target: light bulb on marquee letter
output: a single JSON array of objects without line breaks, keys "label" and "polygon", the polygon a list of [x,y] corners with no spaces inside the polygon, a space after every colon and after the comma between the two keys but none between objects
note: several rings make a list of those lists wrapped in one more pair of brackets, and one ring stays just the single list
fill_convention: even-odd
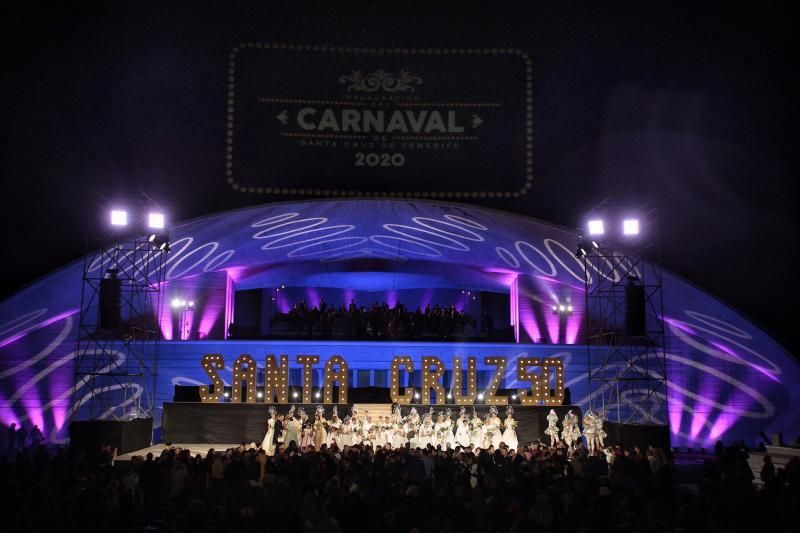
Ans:
[{"label": "light bulb on marquee letter", "polygon": [[312,397],[313,377],[312,373],[314,364],[318,363],[320,358],[316,355],[302,355],[297,357],[296,361],[303,366],[303,378],[302,395],[303,403],[312,403]]},{"label": "light bulb on marquee letter", "polygon": [[505,371],[507,367],[507,358],[503,357],[489,357],[484,359],[484,364],[497,366],[494,374],[490,380],[487,388],[484,392],[484,403],[488,405],[506,405],[509,399],[505,396],[497,396],[496,393],[502,378],[505,374]]},{"label": "light bulb on marquee letter", "polygon": [[477,395],[477,378],[476,357],[467,357],[467,391],[465,395],[462,395],[462,380],[461,357],[453,357],[453,380],[452,391],[453,401],[459,405],[470,405],[475,402]]},{"label": "light bulb on marquee letter", "polygon": [[201,361],[201,365],[206,374],[210,378],[214,388],[214,392],[210,394],[208,385],[202,385],[199,387],[201,402],[219,402],[223,395],[224,382],[220,377],[217,370],[224,370],[224,360],[222,354],[205,354]]},{"label": "light bulb on marquee letter", "polygon": [[[542,393],[544,404],[549,406],[562,405],[564,398],[564,377],[563,362],[558,359],[545,359],[542,364]],[[553,392],[551,395],[550,382],[551,374],[555,374]]]},{"label": "light bulb on marquee letter", "polygon": [[410,356],[395,356],[392,361],[391,365],[390,386],[390,396],[393,403],[404,405],[411,404],[413,397],[413,387],[408,387],[403,395],[400,394],[399,373],[401,367],[404,367],[407,372],[413,372],[413,363]]},{"label": "light bulb on marquee letter", "polygon": [[[339,381],[339,390],[338,403],[347,403],[348,375],[348,366],[346,361],[340,355],[334,355],[325,363],[324,376],[324,397],[325,403],[333,403],[333,396],[334,382]],[[338,365],[338,370],[333,369]]]},{"label": "light bulb on marquee letter", "polygon": [[540,403],[542,398],[542,382],[540,374],[537,370],[529,371],[528,368],[532,366],[537,367],[541,365],[541,359],[537,358],[519,358],[517,362],[517,381],[530,381],[532,385],[531,390],[519,389],[518,393],[518,397],[522,405],[536,405]]},{"label": "light bulb on marquee letter", "polygon": [[245,402],[250,403],[255,402],[256,384],[256,363],[250,355],[246,354],[242,354],[233,363],[232,402],[241,402],[242,381],[246,381],[246,393]]},{"label": "light bulb on marquee letter", "polygon": [[265,360],[265,378],[264,395],[266,403],[273,403],[273,398],[276,398],[278,404],[283,404],[288,403],[289,359],[289,355],[279,355],[279,366],[278,366],[273,355],[266,355]]},{"label": "light bulb on marquee letter", "polygon": [[[431,390],[436,391],[436,404],[445,403],[446,399],[444,386],[440,380],[443,376],[445,371],[444,365],[438,357],[432,356],[422,356],[422,399],[423,403],[431,404]],[[435,369],[431,370],[432,365]]]}]

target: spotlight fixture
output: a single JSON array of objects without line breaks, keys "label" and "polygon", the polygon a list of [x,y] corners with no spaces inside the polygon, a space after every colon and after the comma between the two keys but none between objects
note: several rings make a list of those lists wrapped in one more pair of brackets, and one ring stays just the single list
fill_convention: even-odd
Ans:
[{"label": "spotlight fixture", "polygon": [[318,400],[321,396],[321,393],[319,391],[314,394],[315,399],[316,397]]},{"label": "spotlight fixture", "polygon": [[639,220],[637,219],[624,219],[623,222],[623,234],[627,236],[634,236],[639,235],[640,231]]},{"label": "spotlight fixture", "polygon": [[570,303],[565,304],[561,303],[559,304],[554,304],[552,307],[553,316],[554,315],[571,316],[573,313],[573,307]]},{"label": "spotlight fixture", "polygon": [[259,391],[258,391],[256,395],[259,399],[263,398],[263,392]]},{"label": "spotlight fixture", "polygon": [[165,225],[165,217],[163,213],[153,212],[149,212],[147,219],[147,227],[151,229],[164,229]]},{"label": "spotlight fixture", "polygon": [[294,399],[298,398],[299,394],[296,391],[292,393],[292,398]]},{"label": "spotlight fixture", "polygon": [[128,215],[127,211],[123,210],[115,209],[110,212],[110,225],[118,227],[124,227],[128,225]]},{"label": "spotlight fixture", "polygon": [[484,399],[484,393],[480,393],[477,395],[477,399],[480,401],[483,401]]},{"label": "spotlight fixture", "polygon": [[223,395],[226,399],[230,397],[230,392],[226,391],[225,391]]},{"label": "spotlight fixture", "polygon": [[588,231],[589,235],[602,235],[605,233],[603,220],[599,219],[593,219],[588,221]]},{"label": "spotlight fixture", "polygon": [[418,400],[420,399],[420,395],[419,392],[415,392],[414,397],[414,398]]}]

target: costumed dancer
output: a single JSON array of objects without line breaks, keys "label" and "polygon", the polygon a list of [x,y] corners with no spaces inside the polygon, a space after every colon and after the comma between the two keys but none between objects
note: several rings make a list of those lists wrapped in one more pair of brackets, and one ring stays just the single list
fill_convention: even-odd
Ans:
[{"label": "costumed dancer", "polygon": [[584,429],[583,434],[586,440],[586,445],[590,454],[594,453],[596,443],[595,438],[595,418],[593,413],[590,408],[584,413],[583,422]]},{"label": "costumed dancer", "polygon": [[321,405],[317,405],[315,412],[315,417],[313,429],[314,446],[317,451],[321,448],[321,445],[327,440],[327,432],[325,428],[326,421],[324,418],[324,407]]},{"label": "costumed dancer", "polygon": [[277,412],[274,406],[271,405],[268,410],[269,414],[269,418],[266,425],[267,430],[260,446],[260,448],[265,450],[266,454],[270,456],[274,454],[274,443],[273,445],[274,438],[275,426],[277,418]]},{"label": "costumed dancer", "polygon": [[298,409],[298,414],[300,418],[300,422],[299,424],[301,432],[301,439],[300,446],[302,450],[306,450],[308,447],[313,445],[313,424],[302,407]]},{"label": "costumed dancer", "polygon": [[604,419],[602,411],[596,414],[595,419],[595,431],[594,435],[598,446],[601,449],[605,447],[604,440],[607,434],[603,429],[603,425]]},{"label": "costumed dancer", "polygon": [[483,449],[483,422],[473,405],[473,413],[470,422],[470,438],[473,449]]},{"label": "costumed dancer", "polygon": [[393,425],[390,420],[389,416],[384,416],[383,421],[381,427],[381,446],[392,446],[393,430]]},{"label": "costumed dancer", "polygon": [[496,406],[492,405],[489,409],[489,413],[484,428],[484,443],[486,448],[491,446],[497,449],[502,440],[501,426],[502,422],[498,415],[498,410]]},{"label": "costumed dancer", "polygon": [[562,424],[562,431],[561,438],[571,450],[576,440],[580,438],[580,431],[577,416],[570,409],[564,417]]},{"label": "costumed dancer", "polygon": [[343,421],[341,428],[340,438],[341,442],[340,447],[344,448],[346,446],[352,446],[352,428],[351,419],[350,415],[346,415]]},{"label": "costumed dancer", "polygon": [[394,449],[398,449],[404,446],[407,441],[407,437],[404,431],[404,423],[401,411],[400,405],[397,405],[393,412],[393,423],[392,446]]},{"label": "costumed dancer", "polygon": [[456,443],[454,433],[455,426],[454,422],[452,418],[452,410],[449,408],[445,408],[445,422],[447,426],[447,430],[444,448],[445,450],[448,445],[451,449],[455,449]]},{"label": "costumed dancer", "polygon": [[406,420],[407,432],[406,434],[410,448],[415,450],[419,445],[420,418],[415,407],[412,407]]},{"label": "costumed dancer", "polygon": [[544,433],[550,436],[551,447],[555,447],[559,441],[559,430],[557,424],[558,418],[557,414],[554,409],[551,409],[547,417],[548,426]]},{"label": "costumed dancer", "polygon": [[422,424],[419,433],[419,437],[417,443],[417,447],[422,448],[426,448],[429,444],[433,444],[434,424],[432,419],[433,407],[430,411],[423,416]]},{"label": "costumed dancer", "polygon": [[334,406],[332,410],[332,415],[330,420],[328,423],[328,430],[325,442],[329,448],[335,443],[340,450],[343,446],[341,442],[340,443],[341,427],[342,423],[338,416],[338,411],[337,406]]},{"label": "costumed dancer", "polygon": [[466,407],[460,406],[459,417],[456,423],[455,441],[457,445],[466,448],[471,445],[471,440],[469,424],[466,413]]},{"label": "costumed dancer", "polygon": [[434,426],[434,435],[432,443],[434,447],[441,447],[442,450],[446,449],[447,438],[446,434],[448,429],[448,424],[446,423],[444,413],[441,411],[437,417],[437,420]]},{"label": "costumed dancer", "polygon": [[286,416],[286,421],[284,425],[285,434],[284,438],[285,446],[288,447],[291,442],[294,441],[295,445],[299,445],[300,439],[298,433],[298,427],[297,422],[294,416],[295,412],[295,407],[293,404]]},{"label": "costumed dancer", "polygon": [[514,410],[512,406],[508,405],[506,408],[506,417],[504,423],[505,428],[502,434],[502,441],[511,449],[516,450],[518,447],[518,438],[516,430],[518,424],[513,416]]}]

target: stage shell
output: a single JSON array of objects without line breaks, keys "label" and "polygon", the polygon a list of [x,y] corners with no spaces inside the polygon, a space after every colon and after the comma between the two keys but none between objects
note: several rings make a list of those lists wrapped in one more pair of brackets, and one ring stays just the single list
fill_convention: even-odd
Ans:
[{"label": "stage shell", "polygon": [[[508,356],[510,369],[516,369],[514,359],[523,356],[560,357],[565,365],[565,385],[571,389],[572,401],[585,409],[588,401],[587,348],[579,343],[583,313],[583,264],[575,258],[576,231],[525,217],[470,205],[401,199],[339,199],[268,204],[210,215],[174,225],[163,291],[162,342],[154,418],[158,428],[162,402],[172,400],[173,386],[208,383],[199,362],[204,353],[223,353],[227,366],[222,378],[230,381],[230,366],[238,354],[250,353],[262,367],[265,354],[288,354],[293,368],[297,354],[319,354],[321,367],[330,355],[341,354],[348,361],[356,387],[360,370],[373,386],[381,383],[393,355],[411,355],[418,364],[422,355],[438,355],[449,369],[453,356]],[[755,441],[760,433],[782,432],[793,438],[800,427],[800,366],[795,358],[739,312],[678,276],[664,272],[663,288],[666,341],[668,420],[674,446],[710,447],[717,439]],[[505,293],[515,281],[525,280],[519,307],[520,344],[383,342],[178,340],[168,305],[172,296],[190,294],[199,304],[192,317],[193,336],[218,330],[221,337],[232,318],[232,291],[279,286],[306,287],[308,302],[314,304],[314,288],[342,291],[342,299],[357,291],[382,292],[390,302],[393,291],[471,290]],[[0,303],[0,422],[37,424],[52,442],[66,441],[74,376],[74,357],[83,268],[82,258],[44,277]],[[554,302],[571,301],[576,311],[564,322],[546,312]],[[511,389],[519,385],[510,374],[503,385]]]}]

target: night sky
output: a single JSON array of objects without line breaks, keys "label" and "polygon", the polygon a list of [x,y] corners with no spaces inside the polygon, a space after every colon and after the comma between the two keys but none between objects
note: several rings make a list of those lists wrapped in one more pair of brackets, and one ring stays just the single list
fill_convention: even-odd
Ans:
[{"label": "night sky", "polygon": [[89,213],[99,210],[104,200],[146,193],[167,208],[173,221],[282,198],[235,193],[224,181],[224,128],[227,57],[231,46],[247,40],[386,47],[516,47],[531,53],[534,67],[534,188],[519,199],[474,201],[482,205],[521,213],[577,228],[583,215],[605,199],[612,205],[659,206],[663,265],[730,303],[756,321],[795,354],[799,351],[794,306],[797,258],[796,186],[796,94],[790,57],[790,17],[778,9],[752,11],[722,3],[718,8],[668,3],[661,8],[634,4],[553,6],[531,5],[470,9],[463,3],[432,7],[433,2],[379,4],[318,2],[299,9],[300,2],[226,2],[214,7],[199,7],[194,3],[110,2],[52,9],[31,2],[25,7],[3,8],[2,56],[3,71],[2,218],[6,242],[2,273],[2,295],[7,295],[83,253]]}]

